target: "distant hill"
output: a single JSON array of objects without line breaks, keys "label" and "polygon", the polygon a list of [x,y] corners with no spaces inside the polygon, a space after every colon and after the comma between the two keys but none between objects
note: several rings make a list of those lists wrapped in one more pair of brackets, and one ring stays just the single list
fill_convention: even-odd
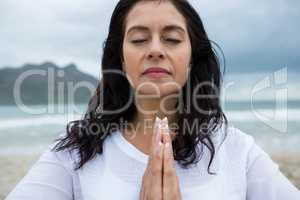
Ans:
[{"label": "distant hill", "polygon": [[[46,62],[40,65],[36,64],[26,64],[19,68],[7,67],[0,69],[0,105],[16,105],[18,98],[26,105],[38,104],[77,103],[87,103],[91,96],[91,92],[94,92],[98,81],[95,77],[80,71],[75,64],[70,64],[62,68],[51,62]],[[18,85],[20,86],[18,90]]]}]

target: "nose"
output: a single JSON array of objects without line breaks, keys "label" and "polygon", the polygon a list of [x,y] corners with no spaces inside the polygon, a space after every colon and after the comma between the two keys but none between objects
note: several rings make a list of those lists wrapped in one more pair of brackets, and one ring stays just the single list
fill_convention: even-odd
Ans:
[{"label": "nose", "polygon": [[148,59],[164,59],[165,57],[165,53],[163,48],[159,39],[153,39],[151,42],[147,56]]}]

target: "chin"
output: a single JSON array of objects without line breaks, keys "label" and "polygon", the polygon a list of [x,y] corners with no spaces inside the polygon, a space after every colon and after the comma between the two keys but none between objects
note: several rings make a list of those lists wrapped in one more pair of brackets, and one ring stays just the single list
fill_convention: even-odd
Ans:
[{"label": "chin", "polygon": [[167,96],[173,94],[173,95],[179,93],[180,89],[178,86],[167,84],[156,84],[156,86],[154,87],[151,85],[145,85],[139,89],[138,93],[141,95],[149,95],[149,98],[154,97],[152,98],[158,97],[162,97]]}]

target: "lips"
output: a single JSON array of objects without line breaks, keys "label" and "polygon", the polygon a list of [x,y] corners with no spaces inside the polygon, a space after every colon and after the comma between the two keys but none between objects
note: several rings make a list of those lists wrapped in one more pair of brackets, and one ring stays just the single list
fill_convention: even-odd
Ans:
[{"label": "lips", "polygon": [[145,75],[150,74],[169,74],[171,73],[167,70],[163,68],[159,67],[151,67],[147,69],[141,74]]}]

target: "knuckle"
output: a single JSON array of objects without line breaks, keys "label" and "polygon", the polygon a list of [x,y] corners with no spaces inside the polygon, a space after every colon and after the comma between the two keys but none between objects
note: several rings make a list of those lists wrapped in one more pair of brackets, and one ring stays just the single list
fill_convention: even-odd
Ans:
[{"label": "knuckle", "polygon": [[159,169],[157,165],[154,164],[150,166],[150,169],[149,169],[152,174],[159,171]]},{"label": "knuckle", "polygon": [[149,173],[149,169],[147,169],[144,171],[143,178],[146,178],[147,177]]},{"label": "knuckle", "polygon": [[[162,197],[159,195],[155,193],[151,193],[149,196],[149,200],[162,200]],[[147,199],[148,199],[148,198],[147,197]]]},{"label": "knuckle", "polygon": [[155,160],[159,160],[163,157],[159,154],[155,154],[154,156],[153,154],[153,156]]},{"label": "knuckle", "polygon": [[170,177],[174,176],[174,171],[170,169],[168,169],[164,171],[164,175],[168,177]]},{"label": "knuckle", "polygon": [[167,163],[171,164],[172,162],[171,163],[172,160],[170,156],[168,156],[164,158]]},{"label": "knuckle", "polygon": [[157,168],[152,169],[152,172],[151,172],[153,176],[159,176],[160,174],[160,170]]},{"label": "knuckle", "polygon": [[147,179],[147,175],[145,173],[142,178],[142,182],[145,182]]}]

